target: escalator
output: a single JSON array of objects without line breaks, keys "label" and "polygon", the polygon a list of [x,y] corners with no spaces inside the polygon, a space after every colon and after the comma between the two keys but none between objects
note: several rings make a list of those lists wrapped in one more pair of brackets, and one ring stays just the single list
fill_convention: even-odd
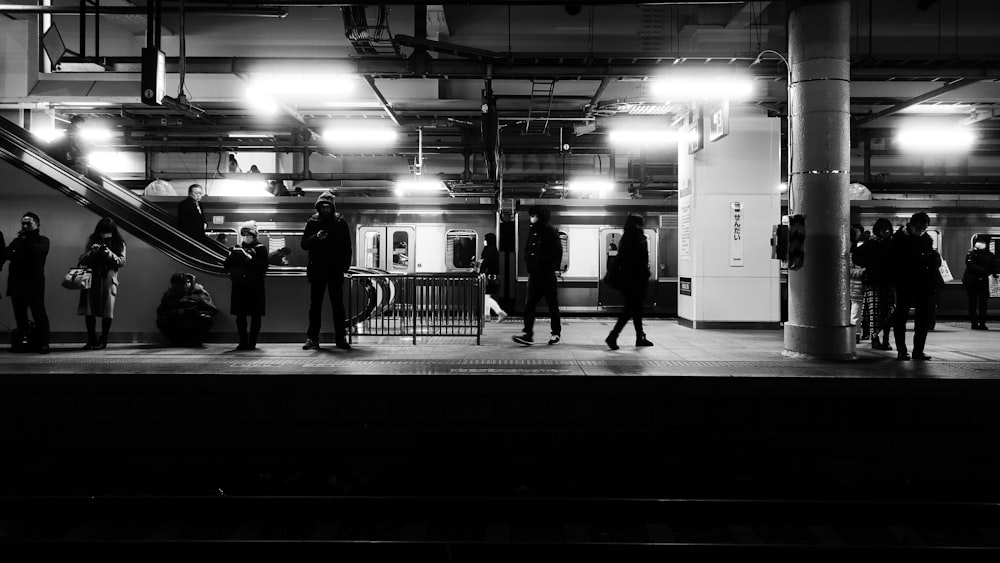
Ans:
[{"label": "escalator", "polygon": [[99,183],[80,174],[55,160],[36,144],[30,133],[5,119],[0,118],[0,158],[31,175],[46,185],[60,192],[98,215],[112,217],[127,231],[186,267],[200,272],[222,276],[226,275],[223,265],[226,255],[226,247],[213,240],[198,241],[175,228],[176,219],[157,205],[146,201],[140,196],[104,177]]}]

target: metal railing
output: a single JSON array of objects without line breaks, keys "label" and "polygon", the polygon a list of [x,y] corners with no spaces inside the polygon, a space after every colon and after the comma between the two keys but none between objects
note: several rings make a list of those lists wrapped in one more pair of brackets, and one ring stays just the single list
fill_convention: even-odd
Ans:
[{"label": "metal railing", "polygon": [[[351,323],[348,329],[349,340],[356,336],[411,336],[414,345],[419,337],[440,336],[474,336],[479,346],[482,334],[485,287],[485,277],[474,272],[395,274],[377,270],[367,270],[363,273],[354,273],[348,278],[346,314]],[[362,311],[371,311],[366,316]]]}]

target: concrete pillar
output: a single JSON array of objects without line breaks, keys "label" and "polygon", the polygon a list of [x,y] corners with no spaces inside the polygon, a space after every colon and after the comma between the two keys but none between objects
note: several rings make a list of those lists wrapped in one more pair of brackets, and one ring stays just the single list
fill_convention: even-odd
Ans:
[{"label": "concrete pillar", "polygon": [[788,272],[788,319],[784,331],[785,356],[830,359],[851,359],[855,357],[854,329],[849,322],[848,272],[849,266],[849,185],[850,181],[849,70],[850,0],[791,0],[789,10],[788,33],[791,74],[789,95],[791,131],[791,162],[789,213],[806,215],[805,259],[801,269]]}]

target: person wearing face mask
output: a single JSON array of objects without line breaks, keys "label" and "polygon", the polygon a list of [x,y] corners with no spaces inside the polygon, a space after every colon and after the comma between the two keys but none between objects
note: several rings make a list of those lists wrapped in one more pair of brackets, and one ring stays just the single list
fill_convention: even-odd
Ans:
[{"label": "person wearing face mask", "polygon": [[968,301],[968,312],[973,330],[988,330],[986,324],[987,310],[989,295],[989,276],[995,274],[995,255],[987,248],[989,237],[985,235],[977,235],[972,248],[965,257],[966,268],[962,277],[962,282],[966,290]]},{"label": "person wearing face mask", "polygon": [[[107,347],[109,334],[113,319],[118,285],[118,271],[126,264],[126,246],[113,219],[106,217],[99,220],[93,233],[89,236],[85,250],[79,259],[79,264],[90,268],[92,272],[91,288],[81,290],[77,314],[84,316],[88,337],[87,343],[83,346],[83,350],[103,349]],[[96,333],[96,317],[101,317],[102,321],[101,333],[99,339]]]},{"label": "person wearing face mask", "polygon": [[35,213],[27,212],[21,218],[21,229],[16,237],[6,248],[6,259],[10,261],[7,294],[11,299],[17,329],[23,334],[27,334],[29,325],[28,310],[34,322],[39,353],[49,353],[49,322],[44,302],[45,264],[50,245],[49,239],[40,234],[40,218]]},{"label": "person wearing face mask", "polygon": [[[941,277],[938,269],[941,264],[941,256],[933,249],[933,241],[926,232],[929,224],[929,216],[922,211],[912,215],[907,225],[898,230],[891,239],[889,255],[896,282],[896,306],[893,328],[897,351],[897,360],[931,360],[923,351],[932,320],[934,295],[940,284]],[[906,326],[911,306],[914,310],[913,355],[908,354],[905,339]]]},{"label": "person wearing face mask", "polygon": [[300,245],[308,253],[307,278],[310,285],[310,305],[308,313],[308,325],[306,341],[302,348],[306,350],[319,348],[319,342],[324,294],[328,293],[333,311],[336,347],[347,350],[351,348],[346,337],[346,316],[343,303],[343,288],[344,276],[350,269],[353,256],[349,227],[345,219],[336,209],[333,192],[328,190],[319,195],[315,204],[316,213],[306,222]]},{"label": "person wearing face mask", "polygon": [[202,240],[205,235],[206,226],[204,213],[200,203],[205,194],[204,188],[199,184],[191,184],[188,189],[188,197],[181,201],[178,207],[178,229],[197,240]]},{"label": "person wearing face mask", "polygon": [[522,333],[512,337],[516,343],[528,346],[533,344],[533,330],[535,319],[535,310],[539,301],[544,297],[550,314],[551,335],[547,344],[552,345],[561,342],[561,329],[560,314],[557,296],[557,286],[556,271],[560,269],[562,258],[562,244],[557,231],[549,223],[550,214],[546,207],[534,206],[529,209],[530,228],[524,254],[526,259],[529,276],[524,315],[524,325]]},{"label": "person wearing face mask", "polygon": [[[255,350],[261,327],[261,317],[265,315],[266,294],[265,289],[265,275],[269,265],[267,248],[258,241],[258,228],[256,222],[251,220],[243,224],[240,229],[241,243],[231,249],[223,265],[229,272],[232,283],[231,302],[231,314],[235,316],[239,337],[238,350]],[[249,332],[246,317],[250,317]]]}]

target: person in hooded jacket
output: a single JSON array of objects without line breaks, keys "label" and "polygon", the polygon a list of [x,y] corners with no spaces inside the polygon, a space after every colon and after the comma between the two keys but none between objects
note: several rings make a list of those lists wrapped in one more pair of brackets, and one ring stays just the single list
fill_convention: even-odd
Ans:
[{"label": "person in hooded jacket", "polygon": [[[231,248],[223,267],[228,270],[232,284],[230,313],[235,316],[239,339],[237,350],[255,350],[261,327],[261,319],[266,310],[265,275],[269,265],[267,248],[258,241],[258,228],[255,221],[250,220],[240,226],[241,243]],[[250,317],[249,332],[246,317]]]},{"label": "person in hooded jacket", "polygon": [[513,337],[514,342],[524,345],[532,345],[536,306],[540,299],[545,298],[550,316],[551,335],[548,341],[549,346],[561,341],[561,329],[560,314],[557,296],[557,283],[556,272],[560,269],[562,260],[562,245],[558,232],[549,224],[550,216],[548,208],[533,205],[529,210],[530,227],[524,253],[529,276],[524,314],[524,327],[522,333]]},{"label": "person in hooded jacket", "polygon": [[624,299],[624,307],[615,324],[605,341],[611,350],[618,350],[617,338],[628,321],[632,319],[636,335],[636,347],[654,346],[647,338],[643,329],[643,304],[647,291],[648,281],[651,276],[649,257],[648,240],[643,232],[644,224],[643,217],[636,215],[628,215],[623,228],[623,234],[618,244],[618,252],[614,265],[619,282],[617,289],[621,292]]},{"label": "person in hooded jacket", "polygon": [[988,248],[989,235],[977,235],[972,248],[966,255],[965,260],[966,267],[962,279],[968,298],[968,310],[973,330],[989,330],[985,323],[987,315],[989,292],[989,276],[995,274],[995,256]]},{"label": "person in hooded jacket", "polygon": [[[942,283],[939,271],[941,257],[933,247],[933,241],[926,232],[929,225],[929,216],[923,212],[913,213],[909,222],[895,233],[890,241],[889,258],[896,279],[896,306],[893,329],[896,344],[897,360],[931,360],[924,352],[924,348],[933,317],[933,300],[936,292]],[[913,355],[908,354],[905,339],[907,319],[911,306],[914,310]]]},{"label": "person in hooded jacket", "polygon": [[344,217],[336,211],[333,191],[327,190],[318,197],[315,206],[316,212],[306,223],[300,246],[308,252],[307,278],[310,285],[310,303],[307,336],[303,349],[319,349],[319,337],[321,326],[321,316],[324,293],[329,293],[333,313],[336,347],[343,349],[351,349],[346,337],[346,316],[343,304],[343,288],[344,274],[349,271],[353,257],[349,226]]}]

